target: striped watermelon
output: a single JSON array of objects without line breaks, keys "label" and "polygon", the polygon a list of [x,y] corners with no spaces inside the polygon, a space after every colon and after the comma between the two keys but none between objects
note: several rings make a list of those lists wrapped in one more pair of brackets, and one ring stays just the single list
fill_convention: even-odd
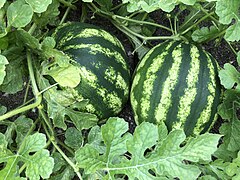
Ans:
[{"label": "striped watermelon", "polygon": [[187,136],[206,132],[210,127],[216,117],[217,107],[220,100],[220,83],[217,74],[218,66],[215,60],[201,48],[194,45],[176,41],[171,41],[156,46],[147,53],[139,64],[135,72],[130,95],[131,103],[134,113],[135,119],[138,124],[144,121],[147,121],[155,123],[165,122],[169,130],[179,128],[183,128]]},{"label": "striped watermelon", "polygon": [[89,103],[86,108],[88,112],[96,114],[100,119],[104,119],[108,117],[113,116],[120,112],[122,108],[127,101],[129,96],[130,84],[130,72],[129,67],[126,61],[126,55],[123,46],[117,38],[104,30],[92,25],[83,23],[71,22],[73,23],[67,23],[57,28],[53,35],[56,41],[57,46],[56,48],[62,51],[70,57],[77,65],[80,69],[81,77],[81,83],[75,88],[82,97],[89,100]]}]

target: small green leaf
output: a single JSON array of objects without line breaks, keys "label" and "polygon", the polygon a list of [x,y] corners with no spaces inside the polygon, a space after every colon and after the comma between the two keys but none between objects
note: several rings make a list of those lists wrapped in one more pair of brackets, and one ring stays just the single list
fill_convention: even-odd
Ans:
[{"label": "small green leaf", "polygon": [[50,157],[49,151],[45,149],[42,149],[38,151],[33,155],[31,157],[30,155],[27,162],[26,163],[27,166],[26,171],[26,175],[31,179],[40,179],[41,176],[44,180],[45,179],[49,178],[52,172],[52,170],[54,166],[54,161],[52,157]]},{"label": "small green leaf", "polygon": [[4,79],[6,75],[6,65],[9,64],[9,63],[6,57],[0,54],[0,86],[2,84]]},{"label": "small green leaf", "polygon": [[[33,15],[33,11],[31,7],[27,4],[23,3],[25,2],[23,1],[18,0],[14,2],[9,5],[7,12],[8,26],[13,26],[17,28],[21,27],[25,27],[26,25],[30,23]],[[42,4],[44,4],[43,2]]]},{"label": "small green leaf", "polygon": [[[30,179],[38,180],[41,178],[45,179],[49,178],[49,177],[52,172],[52,171],[54,164],[53,158],[49,156],[49,151],[43,148],[46,146],[46,138],[44,134],[39,133],[35,133],[24,138],[23,142],[20,146],[18,151],[15,155],[9,150],[7,149],[6,142],[5,142],[2,147],[1,145],[0,148],[2,148],[0,152],[0,163],[4,163],[7,165],[2,169],[0,170],[1,178],[4,179],[9,180],[14,179],[26,179],[24,178],[20,178],[18,171],[21,164],[25,164],[26,168],[26,176]],[[2,136],[0,133],[0,142],[3,141]]]},{"label": "small green leaf", "polygon": [[52,37],[48,37],[44,38],[43,42],[41,44],[42,49],[46,49],[49,48],[53,49],[55,47],[56,43],[54,38]]},{"label": "small green leaf", "polygon": [[233,65],[232,65],[228,63],[224,64],[224,69],[223,69],[219,71],[219,75],[221,82],[222,85],[227,89],[231,89],[236,84],[240,85],[240,79],[239,81],[240,74]]},{"label": "small green leaf", "polygon": [[53,0],[51,4],[48,7],[46,11],[37,16],[34,16],[33,22],[34,21],[37,25],[38,26],[43,27],[47,25],[52,25],[56,26],[58,25],[60,20],[59,19],[58,15],[60,14],[59,8],[60,4],[58,0]]},{"label": "small green leaf", "polygon": [[39,13],[41,13],[47,10],[48,6],[52,3],[52,0],[44,0],[44,4],[42,1],[43,0],[25,0],[32,8],[34,12]]},{"label": "small green leaf", "polygon": [[16,139],[17,144],[20,145],[24,138],[25,137],[32,126],[33,124],[33,120],[24,116],[19,116],[14,122],[15,127],[17,136]]},{"label": "small green leaf", "polygon": [[67,162],[65,160],[60,153],[56,152],[52,153],[52,155],[54,159],[54,166],[53,173],[50,177],[49,180],[72,180],[75,175],[73,168],[69,166]]},{"label": "small green leaf", "polygon": [[206,27],[203,27],[200,29],[195,30],[192,34],[192,39],[196,42],[203,42],[211,38],[219,32],[219,31],[215,26],[211,26],[210,28]]},{"label": "small green leaf", "polygon": [[65,135],[65,139],[64,143],[68,146],[74,149],[76,149],[80,148],[83,142],[83,139],[81,131],[80,131],[73,127],[71,127],[67,129]]},{"label": "small green leaf", "polygon": [[37,39],[33,36],[29,34],[29,33],[22,29],[18,29],[16,32],[16,36],[18,40],[19,39],[20,42],[23,43],[23,46],[26,46],[32,49],[33,50],[40,50],[40,45],[38,39]]},{"label": "small green leaf", "polygon": [[[4,50],[7,49],[8,46],[9,44],[9,39],[8,36],[6,36],[1,38],[1,35],[0,35],[0,50]],[[1,28],[1,27],[0,27]],[[1,34],[1,33],[0,34]]]},{"label": "small green leaf", "polygon": [[0,105],[0,115],[2,115],[7,112],[7,108],[4,106]]}]

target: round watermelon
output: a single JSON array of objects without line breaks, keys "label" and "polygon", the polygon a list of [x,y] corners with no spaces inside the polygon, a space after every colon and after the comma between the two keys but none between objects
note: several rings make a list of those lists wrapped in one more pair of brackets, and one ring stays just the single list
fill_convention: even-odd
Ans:
[{"label": "round watermelon", "polygon": [[86,111],[97,115],[101,120],[115,115],[121,111],[129,96],[130,82],[130,73],[129,66],[127,62],[127,58],[123,46],[117,38],[106,31],[98,27],[89,24],[76,22],[72,22],[70,23],[66,23],[56,29],[53,35],[57,44],[56,48],[62,51],[70,57],[76,63],[80,70],[81,78],[80,84],[75,88],[82,97],[89,100],[89,103],[86,107]]},{"label": "round watermelon", "polygon": [[221,91],[218,75],[218,66],[216,61],[211,55],[204,51],[201,47],[177,41],[170,41],[158,45],[151,49],[144,57],[138,65],[135,72],[130,95],[131,103],[134,113],[135,119],[138,124],[144,121],[147,121],[158,124],[164,122],[169,130],[179,128],[183,128],[187,136],[191,135],[203,133],[207,131],[213,123],[216,118],[217,107],[220,101]]}]

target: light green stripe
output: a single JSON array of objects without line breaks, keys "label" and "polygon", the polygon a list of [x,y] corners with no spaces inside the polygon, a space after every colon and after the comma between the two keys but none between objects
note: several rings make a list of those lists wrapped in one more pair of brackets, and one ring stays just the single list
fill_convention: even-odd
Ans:
[{"label": "light green stripe", "polygon": [[126,70],[129,71],[128,67],[127,69],[127,65],[125,61],[125,60],[119,52],[115,51],[114,52],[107,48],[105,48],[98,44],[80,44],[76,45],[70,45],[64,48],[63,51],[66,51],[70,49],[80,49],[89,48],[90,50],[90,52],[88,53],[95,55],[98,53],[101,53],[110,58],[114,57],[114,60],[115,58],[117,62],[121,63],[122,67]]},{"label": "light green stripe", "polygon": [[[98,93],[103,99],[103,103],[105,104],[111,109],[115,112],[119,110],[122,105],[122,101],[121,100],[116,93],[117,92],[113,92],[109,93],[109,91],[105,88],[101,86],[99,86],[98,80],[97,76],[90,71],[88,70],[84,67],[80,67],[80,73],[82,77],[84,77],[85,80],[88,81],[88,85],[90,86],[97,91],[97,95]],[[90,105],[87,107],[90,113],[91,112],[93,111],[93,106]]]},{"label": "light green stripe", "polygon": [[165,58],[165,57],[168,53],[166,50],[165,52],[159,55],[155,58],[152,61],[152,63],[148,69],[146,74],[144,78],[145,78],[145,80],[143,84],[143,95],[140,101],[141,111],[141,117],[146,118],[148,117],[148,112],[150,108],[150,98],[153,92],[154,85],[153,87],[153,85],[156,80],[157,76],[156,74],[161,67],[163,62],[164,62]]},{"label": "light green stripe", "polygon": [[208,84],[208,90],[210,94],[207,98],[207,104],[205,108],[200,115],[200,116],[194,130],[194,135],[196,132],[196,134],[200,132],[205,128],[201,126],[209,121],[211,116],[212,106],[214,101],[216,85],[215,76],[215,72],[214,67],[212,63],[211,59],[207,53],[206,54],[208,62],[208,68],[210,72],[209,73],[210,82]]},{"label": "light green stripe", "polygon": [[199,56],[199,52],[196,46],[192,46],[190,50],[191,62],[189,71],[186,79],[187,83],[187,87],[184,91],[184,95],[180,98],[177,117],[179,121],[176,122],[172,127],[178,129],[176,128],[181,128],[189,115],[191,110],[191,105],[195,99],[195,98],[197,94],[197,90],[196,85],[198,81],[198,77],[200,65]]},{"label": "light green stripe", "polygon": [[158,106],[155,111],[155,117],[157,117],[157,120],[158,122],[165,121],[167,114],[168,110],[171,106],[172,102],[171,99],[172,95],[172,91],[175,87],[177,83],[180,66],[182,59],[182,57],[181,44],[175,48],[172,53],[173,61],[174,61],[171,68],[168,72],[168,76],[166,80],[163,85],[163,89],[161,93],[161,97],[160,102]]},{"label": "light green stripe", "polygon": [[61,39],[60,44],[64,44],[64,42],[71,40],[73,38],[85,38],[96,37],[100,37],[108,41],[116,46],[120,47],[123,51],[124,49],[122,45],[119,40],[115,37],[113,36],[109,33],[103,30],[99,29],[96,29],[88,28],[83,30],[78,34],[77,35],[73,35],[73,32],[69,32],[65,37]]},{"label": "light green stripe", "polygon": [[134,117],[137,124],[138,122],[138,112],[137,114],[136,110],[138,106],[138,103],[134,95],[134,92],[139,82],[141,75],[140,77],[140,73],[136,73],[133,80],[130,94],[130,99],[133,111],[134,111]]},{"label": "light green stripe", "polygon": [[127,84],[119,72],[116,72],[114,68],[112,67],[108,67],[110,68],[107,68],[105,72],[103,73],[105,73],[104,78],[110,82],[116,85],[116,88],[124,90],[124,95],[127,95],[128,93],[128,86]]}]

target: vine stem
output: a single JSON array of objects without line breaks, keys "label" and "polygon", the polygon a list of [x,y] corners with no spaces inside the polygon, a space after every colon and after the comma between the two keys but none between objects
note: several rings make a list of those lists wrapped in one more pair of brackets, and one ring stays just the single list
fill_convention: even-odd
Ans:
[{"label": "vine stem", "polygon": [[99,13],[111,18],[112,19],[114,20],[119,19],[126,21],[133,22],[140,24],[144,24],[158,27],[169,31],[173,33],[172,29],[169,28],[159,24],[145,21],[137,20],[126,17],[121,16],[109,13],[104,11],[100,9],[92,3],[90,3],[92,7],[92,9],[90,6],[90,9],[94,10],[96,13]]},{"label": "vine stem", "polygon": [[181,35],[185,34],[189,31],[200,23],[207,18],[213,15],[215,13],[213,12],[207,14],[203,17],[199,20],[199,21],[192,25],[184,31],[181,33],[180,32]]},{"label": "vine stem", "polygon": [[[62,3],[67,6],[68,6],[68,7],[63,16],[63,17],[60,22],[59,25],[63,24],[66,19],[66,18],[69,13],[71,9],[76,9],[76,7],[70,3],[72,3],[72,0],[70,2],[62,1],[64,0],[60,0],[58,1]],[[65,2],[67,3],[69,4],[65,4]]]},{"label": "vine stem", "polygon": [[[50,132],[49,134],[48,129],[52,129],[49,127],[47,129],[47,126],[49,126],[48,123],[46,127],[46,124],[44,124],[48,121],[45,116],[42,116],[44,120],[45,123],[42,123],[43,125],[43,127],[49,139],[55,148],[61,155],[66,161],[73,169],[74,171],[77,175],[80,180],[83,180],[81,174],[80,175],[79,170],[76,166],[65,154],[57,144],[54,136],[52,135],[50,135]],[[44,114],[43,110],[41,109],[39,109],[40,114]]]},{"label": "vine stem", "polygon": [[35,79],[34,74],[32,63],[31,55],[29,50],[27,50],[27,59],[29,74],[33,90],[33,91],[35,98],[35,102],[26,106],[21,107],[13,110],[1,116],[0,117],[0,121],[4,120],[13,116],[24,112],[35,108],[39,106],[41,104],[42,100],[42,96],[43,95],[39,94]]}]

